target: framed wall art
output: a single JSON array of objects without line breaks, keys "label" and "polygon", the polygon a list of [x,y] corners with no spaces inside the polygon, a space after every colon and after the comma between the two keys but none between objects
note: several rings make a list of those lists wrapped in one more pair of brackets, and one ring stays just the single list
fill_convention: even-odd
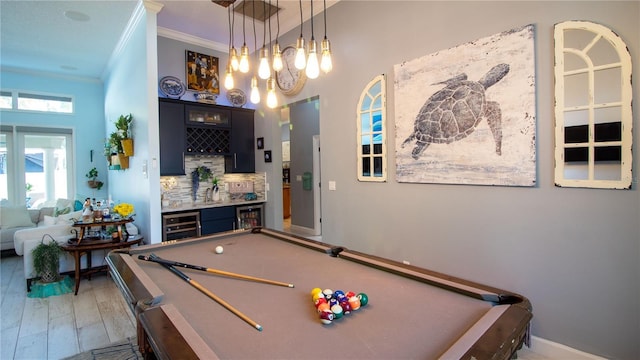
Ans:
[{"label": "framed wall art", "polygon": [[187,90],[202,92],[207,92],[215,94],[220,94],[219,83],[219,58],[212,56],[198,53],[190,50],[186,50],[186,68]]},{"label": "framed wall art", "polygon": [[514,186],[534,186],[536,182],[536,122],[534,25],[526,25],[394,65],[394,84],[396,135],[396,178],[398,182]]}]

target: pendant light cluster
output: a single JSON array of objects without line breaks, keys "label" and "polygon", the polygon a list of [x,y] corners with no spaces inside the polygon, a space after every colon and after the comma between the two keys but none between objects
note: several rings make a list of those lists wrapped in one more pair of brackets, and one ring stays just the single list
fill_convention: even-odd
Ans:
[{"label": "pendant light cluster", "polygon": [[327,37],[326,12],[326,0],[323,0],[324,8],[323,7],[324,23],[324,38],[321,43],[321,60],[319,64],[318,59],[317,44],[314,35],[313,4],[313,0],[311,0],[311,37],[309,42],[308,49],[305,49],[305,42],[303,34],[302,0],[299,0],[301,25],[300,26],[301,31],[296,43],[296,50],[295,65],[298,70],[305,70],[306,76],[311,79],[318,78],[321,68],[326,74],[332,70],[332,64],[330,43]]},{"label": "pendant light cluster", "polygon": [[[275,84],[274,73],[283,70],[283,64],[280,46],[278,42],[279,34],[279,1],[276,0],[277,31],[275,41],[272,43],[271,28],[271,12],[273,8],[269,0],[269,14],[267,15],[269,23],[269,43],[266,42],[266,20],[263,24],[263,41],[262,48],[258,50],[257,45],[255,27],[255,4],[253,0],[253,16],[254,44],[256,51],[258,68],[254,70],[251,82],[250,102],[256,104],[261,101],[258,78],[266,81],[267,98],[266,103],[268,107],[275,108],[278,104],[275,92]],[[296,44],[296,50],[295,65],[298,70],[305,70],[306,76],[311,79],[317,78],[321,70],[326,73],[332,70],[332,64],[330,43],[327,37],[326,14],[326,0],[324,0],[324,23],[325,29],[324,38],[321,43],[320,63],[318,59],[317,45],[314,35],[313,8],[313,0],[311,0],[311,37],[308,48],[306,49],[303,34],[302,0],[299,0],[300,12],[300,26],[301,32]],[[246,44],[245,21],[246,0],[243,4],[243,44],[241,48],[239,58],[233,42],[234,35],[235,13],[232,20],[232,7],[228,6],[230,35],[229,42],[229,59],[226,69],[224,84],[226,89],[232,89],[235,85],[233,74],[239,72],[245,74],[250,72],[249,49]],[[273,56],[269,57],[269,46],[271,46]],[[266,7],[264,1],[262,7]]]}]

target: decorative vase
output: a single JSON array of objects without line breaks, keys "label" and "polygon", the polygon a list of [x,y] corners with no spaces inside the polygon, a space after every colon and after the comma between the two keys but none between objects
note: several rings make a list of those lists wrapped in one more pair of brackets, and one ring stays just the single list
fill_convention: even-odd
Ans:
[{"label": "decorative vase", "polygon": [[123,152],[125,156],[133,156],[134,154],[134,146],[133,139],[129,138],[121,140],[121,144],[123,148]]},{"label": "decorative vase", "polygon": [[216,185],[213,189],[212,196],[212,200],[215,201],[219,201],[220,199],[220,194],[219,189]]}]

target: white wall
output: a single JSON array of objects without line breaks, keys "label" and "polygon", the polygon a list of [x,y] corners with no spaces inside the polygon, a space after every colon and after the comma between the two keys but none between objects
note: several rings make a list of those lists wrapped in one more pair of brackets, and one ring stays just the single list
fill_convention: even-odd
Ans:
[{"label": "white wall", "polygon": [[[566,20],[589,20],[609,27],[627,42],[637,73],[640,68],[640,3],[636,1],[539,2],[507,1],[436,2],[430,1],[342,1],[328,10],[328,32],[334,54],[334,72],[308,81],[301,93],[293,98],[280,97],[281,102],[289,103],[320,95],[320,130],[322,146],[322,232],[324,241],[398,260],[521,293],[533,303],[533,335],[609,358],[630,359],[640,358],[640,306],[640,196],[636,174],[632,190],[606,190],[559,188],[554,186],[553,45],[553,25]],[[537,186],[528,188],[396,183],[395,176],[393,65],[526,24],[535,24],[537,107]],[[363,88],[375,75],[387,73],[389,143],[388,147],[390,176],[386,184],[361,183],[356,180],[356,138],[355,107]],[[257,111],[256,137],[265,136],[265,147],[274,149],[274,163],[257,165],[267,172],[272,192],[279,189],[280,167],[276,145],[280,140],[278,111],[262,108]],[[638,81],[633,84],[635,97],[634,132],[637,143],[639,126],[637,99],[640,94]],[[299,33],[295,29],[279,40],[282,45],[293,44]],[[268,213],[281,214],[281,204],[267,204]],[[337,191],[328,191],[327,181],[337,181]],[[638,168],[638,147],[634,146],[634,168]],[[316,26],[316,39],[323,29]],[[270,198],[282,195],[269,193]]]}]

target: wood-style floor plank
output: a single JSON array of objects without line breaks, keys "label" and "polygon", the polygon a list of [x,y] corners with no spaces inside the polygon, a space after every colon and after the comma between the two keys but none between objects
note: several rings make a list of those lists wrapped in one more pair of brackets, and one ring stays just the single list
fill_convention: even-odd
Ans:
[{"label": "wood-style floor plank", "polygon": [[1,336],[0,353],[0,359],[10,359],[14,358],[18,336],[19,330],[19,326],[11,328],[3,328],[0,332]]},{"label": "wood-style floor plank", "polygon": [[21,324],[19,337],[24,337],[35,334],[42,334],[47,332],[49,314],[48,306],[49,302],[48,299],[34,298],[27,298],[25,304]]},{"label": "wood-style floor plank", "polygon": [[23,359],[27,360],[40,359],[48,359],[47,354],[47,332],[45,331],[40,333],[36,333],[18,337],[14,359]]},{"label": "wood-style floor plank", "polygon": [[111,343],[109,340],[104,323],[100,322],[96,322],[92,324],[79,328],[78,329],[78,340],[81,353],[82,352],[101,347],[103,347]]},{"label": "wood-style floor plank", "polygon": [[78,341],[78,337],[73,317],[68,315],[72,313],[71,312],[64,316],[58,316],[50,317],[49,321],[47,341],[48,348],[47,355],[47,359],[60,359],[71,356],[80,352]]}]

